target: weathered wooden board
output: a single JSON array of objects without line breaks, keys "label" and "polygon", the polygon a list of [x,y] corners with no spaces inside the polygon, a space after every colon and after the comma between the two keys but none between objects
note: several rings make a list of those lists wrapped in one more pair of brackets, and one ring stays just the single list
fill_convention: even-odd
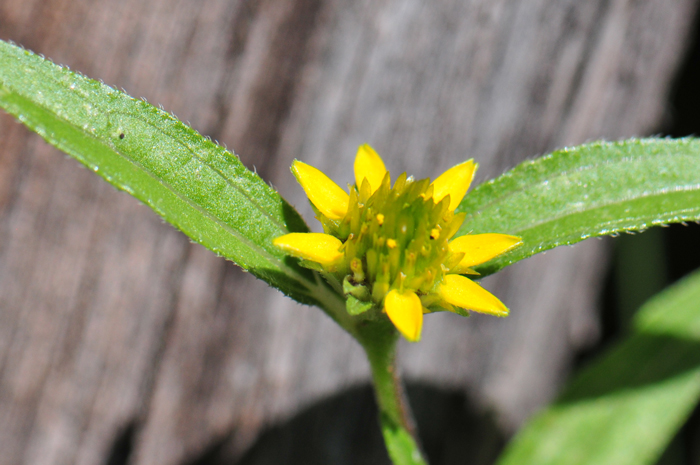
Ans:
[{"label": "weathered wooden board", "polygon": [[[0,3],[0,36],[164,107],[239,153],[243,161],[280,189],[312,222],[312,214],[287,168],[296,156],[323,169],[341,184],[351,180],[351,161],[357,146],[368,141],[384,156],[390,169],[428,178],[471,156],[480,163],[478,182],[496,175],[524,159],[561,146],[598,138],[614,139],[648,134],[657,128],[697,3],[693,0],[390,0],[345,2],[338,0],[124,0],[5,0]],[[234,456],[248,447],[262,428],[344,388],[367,380],[367,368],[359,348],[320,312],[297,305],[188,240],[126,194],[117,192],[2,114],[0,126],[0,464],[106,464],[111,454],[133,440],[130,464],[183,464],[230,434]],[[422,343],[401,347],[405,372],[412,379],[466,391],[483,408],[495,411],[503,428],[513,428],[556,393],[575,351],[596,336],[595,305],[605,261],[602,242],[594,241],[529,259],[484,282],[512,308],[509,319],[429,315]]]}]

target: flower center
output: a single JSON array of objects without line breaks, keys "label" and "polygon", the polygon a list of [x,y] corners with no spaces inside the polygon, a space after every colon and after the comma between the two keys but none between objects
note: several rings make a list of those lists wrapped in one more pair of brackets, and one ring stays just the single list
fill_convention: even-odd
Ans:
[{"label": "flower center", "polygon": [[372,300],[378,304],[391,289],[408,289],[420,294],[428,294],[437,283],[441,282],[444,274],[459,262],[462,254],[451,254],[447,243],[464,221],[465,214],[455,214],[449,209],[450,199],[446,197],[436,204],[432,198],[433,190],[429,179],[415,181],[404,173],[396,181],[392,189],[387,173],[377,191],[372,192],[369,183],[365,180],[362,185],[351,189],[348,212],[339,223],[324,222],[327,231],[343,241],[344,269],[353,285],[365,285],[370,292]]}]

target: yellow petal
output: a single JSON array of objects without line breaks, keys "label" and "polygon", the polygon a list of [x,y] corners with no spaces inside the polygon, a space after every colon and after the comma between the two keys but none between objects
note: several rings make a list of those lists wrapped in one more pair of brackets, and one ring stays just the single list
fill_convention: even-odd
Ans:
[{"label": "yellow petal", "polygon": [[322,214],[331,219],[337,220],[343,218],[347,212],[349,199],[348,194],[322,172],[319,170],[298,160],[294,160],[291,169],[297,180],[301,185],[309,199],[313,204]]},{"label": "yellow petal", "polygon": [[486,313],[498,316],[508,316],[508,310],[502,302],[478,284],[463,276],[454,274],[449,274],[445,276],[443,281],[438,287],[437,294],[444,300],[452,305],[482,313]]},{"label": "yellow petal", "polygon": [[503,234],[491,233],[486,234],[464,235],[450,242],[449,245],[450,250],[455,253],[464,253],[465,255],[456,267],[451,270],[452,273],[464,274],[469,268],[486,262],[522,244],[522,240],[518,237]]},{"label": "yellow petal", "polygon": [[419,297],[413,291],[405,291],[402,293],[395,289],[387,294],[384,301],[384,308],[389,318],[398,330],[403,334],[406,339],[412,342],[416,342],[420,339],[422,326],[423,314],[423,308]]},{"label": "yellow petal", "polygon": [[292,233],[278,237],[273,240],[273,244],[293,256],[325,265],[332,265],[344,256],[339,250],[342,246],[342,242],[333,236],[327,234],[317,233]]},{"label": "yellow petal", "polygon": [[460,203],[464,197],[471,183],[478,165],[473,162],[473,160],[468,160],[449,169],[437,178],[432,184],[434,188],[433,197],[436,204],[446,196],[450,194],[450,204],[449,209],[454,210]]},{"label": "yellow petal", "polygon": [[354,169],[357,187],[359,188],[362,184],[363,179],[367,179],[370,185],[372,194],[379,188],[384,177],[387,171],[385,166],[382,160],[375,150],[367,144],[363,144],[358,150],[354,164]]}]

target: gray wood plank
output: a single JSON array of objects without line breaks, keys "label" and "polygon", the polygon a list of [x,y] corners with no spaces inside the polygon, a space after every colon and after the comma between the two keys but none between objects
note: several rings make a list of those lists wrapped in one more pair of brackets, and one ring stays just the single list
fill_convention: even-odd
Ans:
[{"label": "gray wood plank", "polygon": [[[6,0],[0,4],[0,39],[12,40],[86,74],[156,103],[233,149],[286,196],[313,222],[313,215],[288,169],[294,157],[315,164],[341,184],[351,181],[351,162],[358,144],[369,142],[382,154],[391,170],[432,178],[459,161],[473,157],[480,163],[477,182],[493,177],[522,160],[562,146],[599,138],[616,139],[655,132],[663,115],[669,84],[680,58],[697,4],[694,0],[550,0],[440,1],[394,0],[344,2],[337,0],[252,1]],[[2,114],[0,124],[0,416],[0,464],[104,464],[118,443],[133,434],[132,464],[182,464],[228,436],[233,457],[241,455],[261,430],[345,388],[367,381],[367,368],[359,348],[320,312],[296,304],[188,240],[126,194],[117,192]],[[409,379],[466,393],[481,409],[493,411],[500,427],[509,432],[556,393],[577,350],[597,337],[595,305],[605,264],[604,242],[591,241],[530,259],[484,281],[513,311],[508,319],[430,315],[426,320],[424,341],[401,347],[402,364]]]}]

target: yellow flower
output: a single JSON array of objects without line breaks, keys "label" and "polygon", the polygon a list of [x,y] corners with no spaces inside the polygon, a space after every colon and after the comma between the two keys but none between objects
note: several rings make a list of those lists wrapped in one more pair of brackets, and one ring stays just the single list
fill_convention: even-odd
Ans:
[{"label": "yellow flower", "polygon": [[428,179],[416,181],[402,173],[391,187],[390,175],[380,157],[370,146],[365,144],[359,148],[354,165],[356,183],[347,193],[318,169],[297,160],[293,161],[292,172],[306,193],[324,229],[324,233],[294,233],[275,238],[274,244],[291,255],[301,259],[303,265],[319,270],[342,285],[349,314],[356,315],[370,310],[383,311],[406,339],[416,341],[420,339],[423,314],[433,311],[446,310],[465,315],[468,310],[505,317],[509,311],[500,300],[464,275],[475,275],[473,268],[522,244],[518,237],[495,233],[466,235],[451,240],[463,222],[465,214],[453,212],[465,196],[477,167],[472,160],[454,166],[432,182]]}]

